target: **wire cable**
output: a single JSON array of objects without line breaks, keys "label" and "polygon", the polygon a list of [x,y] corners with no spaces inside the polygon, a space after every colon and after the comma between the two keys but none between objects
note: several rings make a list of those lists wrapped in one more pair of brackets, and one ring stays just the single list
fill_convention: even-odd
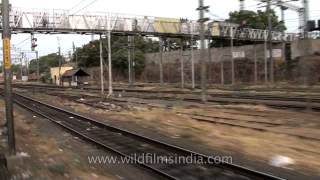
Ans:
[{"label": "wire cable", "polygon": [[30,37],[27,38],[17,44],[16,47],[17,47],[26,41],[30,39]]},{"label": "wire cable", "polygon": [[95,2],[99,0],[95,0],[91,2],[85,6],[74,13],[71,14],[74,15],[78,13],[88,7],[95,3]]},{"label": "wire cable", "polygon": [[70,11],[74,9],[87,0],[83,0],[81,1],[70,9],[68,10]]}]

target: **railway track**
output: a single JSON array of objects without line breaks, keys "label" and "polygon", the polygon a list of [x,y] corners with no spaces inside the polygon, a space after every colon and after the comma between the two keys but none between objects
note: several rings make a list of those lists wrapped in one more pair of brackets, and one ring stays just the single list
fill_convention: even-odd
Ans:
[{"label": "railway track", "polygon": [[[27,109],[44,117],[66,129],[86,140],[108,150],[116,153],[131,160],[132,162],[145,168],[159,176],[166,179],[211,179],[230,179],[234,180],[269,179],[283,179],[268,174],[225,162],[211,164],[209,156],[198,153],[179,147],[162,142],[146,137],[121,129],[110,126],[97,121],[63,109],[23,96],[19,94],[15,94],[15,103]],[[137,161],[134,157],[146,155],[146,153],[154,155],[156,157],[181,157],[185,158],[190,157],[194,157],[199,160],[202,159],[204,163],[181,164],[177,163],[154,163]]]},{"label": "railway track", "polygon": [[[268,95],[251,95],[239,93],[237,94],[209,94],[208,102],[217,103],[225,103],[227,104],[232,103],[255,104],[261,104],[277,108],[305,109],[310,109],[318,111],[320,110],[320,97],[306,97],[302,96],[292,97],[274,96]],[[131,89],[115,88],[114,90],[118,92],[126,92],[125,96],[129,97],[133,96],[145,99],[158,99],[172,101],[176,100],[180,100],[192,102],[197,102],[201,103],[200,97],[196,97],[198,93],[194,93],[183,91],[157,91],[143,90]],[[15,85],[15,87],[20,88],[33,88],[55,90],[67,90],[71,88],[60,87],[49,85]],[[82,88],[82,90],[96,92],[100,90],[97,88]],[[179,98],[172,96],[164,94],[180,95],[184,96]],[[131,93],[138,93],[136,94],[129,94]]]},{"label": "railway track", "polygon": [[212,116],[196,114],[180,112],[177,112],[181,114],[190,116],[191,118],[200,122],[205,122],[215,124],[220,124],[228,126],[236,127],[254,130],[259,131],[269,132],[278,134],[282,134],[291,136],[307,140],[318,141],[320,141],[319,137],[314,135],[314,136],[298,134],[293,132],[288,132],[281,130],[276,130],[272,127],[282,126],[283,124],[279,123],[275,123],[262,121],[251,121],[241,120],[233,118],[229,118],[216,116]]},{"label": "railway track", "polygon": [[[205,115],[196,113],[192,113],[180,112],[178,110],[177,114],[190,116],[189,117],[192,119],[200,122],[204,122],[214,124],[219,124],[229,126],[242,128],[266,132],[270,132],[274,133],[287,135],[303,139],[315,141],[320,141],[320,139],[316,136],[304,135],[293,133],[286,132],[281,130],[276,130],[272,128],[274,127],[281,126],[285,125],[283,123],[279,123],[262,120],[250,120],[233,118],[209,115]],[[101,109],[106,110],[107,108],[98,104],[97,105],[97,101],[81,101],[76,98],[72,96],[64,95],[60,95],[54,94],[56,95],[78,103]],[[132,103],[142,104],[158,108],[161,108],[161,106],[155,105],[151,105],[148,103],[140,102],[136,102],[130,101],[131,104]],[[128,103],[129,101],[123,100],[119,100],[113,99],[122,103],[122,102],[126,102]],[[241,114],[244,115],[249,116],[249,114]],[[260,117],[266,117],[264,116],[257,116]],[[240,115],[236,113],[235,113],[233,114]]]},{"label": "railway track", "polygon": [[0,154],[0,180],[9,180],[9,174],[8,170],[6,166],[6,160],[4,155],[2,154]]}]

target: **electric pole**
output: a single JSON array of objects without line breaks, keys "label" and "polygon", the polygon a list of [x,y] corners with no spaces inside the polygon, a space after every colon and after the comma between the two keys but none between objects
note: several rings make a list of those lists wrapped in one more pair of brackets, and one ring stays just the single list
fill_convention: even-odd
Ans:
[{"label": "electric pole", "polygon": [[309,0],[303,0],[304,18],[303,16],[304,21],[303,19],[304,23],[304,38],[306,38],[307,40],[308,36],[308,23],[310,16]]},{"label": "electric pole", "polygon": [[234,46],[233,27],[231,27],[230,32],[230,48],[231,54],[230,52],[231,56],[231,71],[232,71],[231,73],[232,85],[236,84],[235,83],[235,71],[234,58],[233,56]]},{"label": "electric pole", "polygon": [[111,49],[112,51],[111,46],[111,30],[109,30],[107,34],[108,44],[108,64],[109,82],[108,86],[109,84],[109,91],[108,96],[112,96],[113,94],[112,79],[112,59],[111,55],[112,55]]},{"label": "electric pole", "polygon": [[257,49],[256,42],[254,42],[254,81],[256,85],[258,81],[258,74],[257,59]]},{"label": "electric pole", "polygon": [[131,44],[132,40],[131,36],[128,36],[128,77],[129,87],[132,87],[133,83],[132,78],[132,62],[131,55],[132,49],[131,51],[132,42]]},{"label": "electric pole", "polygon": [[4,93],[5,95],[5,111],[6,123],[8,132],[8,136],[9,154],[11,155],[15,155],[16,153],[15,140],[14,125],[13,104],[12,83],[12,79],[11,58],[11,54],[10,50],[11,42],[11,35],[9,19],[9,15],[10,9],[9,0],[2,0],[2,24],[3,32],[2,30],[3,48],[3,58],[5,87]]},{"label": "electric pole", "polygon": [[267,35],[267,31],[265,31],[264,36],[264,72],[265,76],[264,74],[265,79],[265,83],[268,83],[268,62],[267,51],[268,53],[267,44],[267,39],[268,39]]},{"label": "electric pole", "polygon": [[78,60],[77,51],[74,43],[74,41],[72,45],[73,47],[73,53],[75,57],[75,67],[77,70],[78,66]]},{"label": "electric pole", "polygon": [[199,14],[200,32],[200,56],[201,74],[201,98],[203,102],[207,102],[207,98],[206,75],[206,68],[205,51],[205,27],[204,22],[208,20],[208,19],[204,17],[205,9],[206,11],[209,7],[208,6],[204,6],[204,4],[203,0],[199,0],[199,6],[197,10],[199,10]]},{"label": "electric pole", "polygon": [[195,72],[194,59],[194,55],[193,42],[194,42],[193,38],[193,34],[192,33],[190,42],[191,52],[191,65],[192,81],[192,89],[195,89]]},{"label": "electric pole", "polygon": [[160,85],[162,88],[164,83],[163,78],[163,40],[160,36],[159,41],[159,52],[160,54],[159,65]]},{"label": "electric pole", "polygon": [[37,64],[37,81],[40,82],[40,68],[39,65],[40,67],[39,62],[38,51],[35,51]]},{"label": "electric pole", "polygon": [[[286,54],[286,48],[285,35],[285,31],[283,28],[282,33],[282,56],[283,60],[285,60]],[[285,23],[285,11],[287,8],[283,6],[279,7],[281,8],[281,20],[283,23],[284,25]]]},{"label": "electric pole", "polygon": [[271,0],[268,0],[267,2],[267,6],[268,22],[268,28],[269,34],[268,38],[269,42],[269,54],[270,70],[270,82],[273,83],[274,83],[274,68],[273,55],[273,51],[272,34],[272,25],[271,8]]},{"label": "electric pole", "polygon": [[102,45],[103,47],[102,38],[100,34],[100,72],[101,88],[101,95],[104,95],[104,74],[103,59],[103,49]]},{"label": "electric pole", "polygon": [[58,52],[59,58],[58,56],[59,60],[59,86],[61,86],[61,70],[62,62],[61,49],[60,42],[61,38],[59,37],[57,37],[58,43]]},{"label": "electric pole", "polygon": [[24,54],[25,53],[21,52],[20,65],[20,69],[21,73],[20,71],[21,75],[21,79],[22,81],[23,73],[23,62]]},{"label": "electric pole", "polygon": [[246,0],[239,0],[240,4],[240,11],[243,11],[245,8],[245,3],[244,5],[245,1]]},{"label": "electric pole", "polygon": [[136,65],[135,60],[135,36],[132,36],[132,48],[131,46],[132,56],[131,60],[132,64],[132,85],[136,84],[135,83],[135,77],[136,79],[135,74],[136,74],[135,71],[136,73],[135,68]]},{"label": "electric pole", "polygon": [[184,77],[184,66],[183,51],[183,41],[181,38],[180,43],[180,48],[179,53],[180,57],[180,61],[181,77],[181,88],[184,89],[185,80]]}]

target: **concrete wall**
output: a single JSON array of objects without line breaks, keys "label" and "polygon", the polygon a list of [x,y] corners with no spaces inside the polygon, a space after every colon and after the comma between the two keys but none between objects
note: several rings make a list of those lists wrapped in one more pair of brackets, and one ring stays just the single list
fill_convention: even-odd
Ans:
[{"label": "concrete wall", "polygon": [[[50,68],[50,72],[52,81],[54,84],[59,85],[60,83],[59,67],[52,67],[54,68]],[[61,76],[67,71],[73,69],[73,67],[69,66],[65,66],[67,67],[61,67],[61,68],[60,72]]]},{"label": "concrete wall", "polygon": [[[225,78],[225,83],[231,83],[231,54],[230,47],[223,48],[217,48],[207,49],[205,55],[207,66],[208,77],[209,83],[221,83],[222,71]],[[249,82],[254,80],[254,62],[255,50],[254,45],[246,45],[248,46],[234,47],[234,52],[245,52],[245,58],[235,58],[235,64],[236,82]],[[163,52],[163,59],[164,81],[171,83],[179,83],[181,80],[181,70],[180,51],[173,51],[171,52]],[[145,55],[146,59],[146,66],[141,78],[143,81],[152,82],[159,82],[159,67],[160,53],[151,53]],[[256,54],[259,74],[258,72],[259,79],[264,79],[264,44],[257,44],[256,47]],[[184,63],[184,72],[186,84],[191,82],[191,51],[183,51],[182,56]],[[194,53],[195,67],[195,75],[196,81],[200,82],[200,67],[199,63],[200,57],[199,58],[200,51],[195,49]],[[284,62],[282,58],[275,58],[276,62],[279,63]],[[276,45],[273,49],[281,49],[281,45]],[[223,61],[223,72],[221,67],[222,63]]]},{"label": "concrete wall", "polygon": [[298,57],[307,56],[313,55],[318,53],[319,55],[320,51],[320,40],[318,39],[314,39],[312,40],[300,40],[293,42],[291,47],[292,53],[292,59],[294,59]]}]

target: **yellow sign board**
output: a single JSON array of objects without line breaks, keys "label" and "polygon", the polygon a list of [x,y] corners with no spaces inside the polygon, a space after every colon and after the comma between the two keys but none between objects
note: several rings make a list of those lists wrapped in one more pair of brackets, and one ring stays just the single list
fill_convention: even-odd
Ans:
[{"label": "yellow sign board", "polygon": [[4,65],[5,69],[10,69],[11,67],[11,59],[10,40],[9,38],[5,38],[4,40],[3,38],[4,55]]},{"label": "yellow sign board", "polygon": [[181,28],[181,24],[179,19],[165,18],[156,17],[154,26],[155,32],[162,33],[179,33]]}]

